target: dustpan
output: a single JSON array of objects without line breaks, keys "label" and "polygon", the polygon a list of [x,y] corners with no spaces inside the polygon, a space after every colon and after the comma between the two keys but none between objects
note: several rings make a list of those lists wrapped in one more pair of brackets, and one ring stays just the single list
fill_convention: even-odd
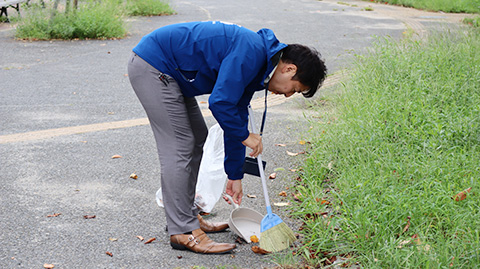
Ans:
[{"label": "dustpan", "polygon": [[263,217],[260,213],[252,209],[239,207],[239,205],[235,204],[231,196],[226,194],[224,194],[231,202],[235,209],[231,212],[228,224],[229,222],[229,228],[236,234],[242,238],[248,243],[251,243],[251,236],[255,235],[259,240],[261,233],[261,224]]}]

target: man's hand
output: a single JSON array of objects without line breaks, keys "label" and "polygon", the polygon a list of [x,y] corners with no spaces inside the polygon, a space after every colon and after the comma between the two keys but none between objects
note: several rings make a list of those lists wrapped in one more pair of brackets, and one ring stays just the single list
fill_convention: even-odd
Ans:
[{"label": "man's hand", "polygon": [[242,200],[243,194],[242,184],[241,180],[228,180],[226,188],[226,193],[232,197],[234,203],[240,205]]},{"label": "man's hand", "polygon": [[252,157],[256,157],[263,152],[263,148],[262,137],[258,134],[250,133],[247,139],[242,142],[242,144],[252,149],[253,150],[249,155]]}]

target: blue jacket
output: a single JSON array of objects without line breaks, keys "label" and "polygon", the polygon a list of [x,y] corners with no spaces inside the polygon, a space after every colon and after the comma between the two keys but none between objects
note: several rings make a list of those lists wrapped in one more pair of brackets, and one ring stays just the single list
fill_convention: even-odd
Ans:
[{"label": "blue jacket", "polygon": [[192,97],[204,94],[211,94],[209,98],[209,109],[224,131],[225,153],[225,170],[230,180],[243,178],[242,168],[245,156],[245,146],[240,143],[249,136],[247,107],[255,91],[264,90],[264,80],[273,69],[274,65],[271,60],[273,56],[288,45],[279,42],[272,31],[268,29],[261,29],[257,33],[237,25],[213,21],[214,22],[192,22],[169,25],[158,29],[145,36],[133,50],[139,56],[160,71],[169,75],[175,79],[186,97]]}]

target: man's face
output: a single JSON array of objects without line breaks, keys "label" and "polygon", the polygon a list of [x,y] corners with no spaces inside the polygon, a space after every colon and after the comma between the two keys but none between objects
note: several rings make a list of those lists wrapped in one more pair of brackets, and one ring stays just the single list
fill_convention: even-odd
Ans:
[{"label": "man's face", "polygon": [[287,64],[280,61],[278,66],[274,73],[274,74],[269,83],[269,88],[268,90],[275,94],[282,94],[286,97],[290,97],[297,92],[303,92],[308,90],[308,87],[298,81],[291,79],[296,75],[297,67],[293,64]]}]

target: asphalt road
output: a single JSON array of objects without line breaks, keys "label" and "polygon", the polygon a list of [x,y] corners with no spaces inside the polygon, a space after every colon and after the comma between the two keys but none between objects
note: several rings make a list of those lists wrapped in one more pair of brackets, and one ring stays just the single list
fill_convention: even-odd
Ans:
[{"label": "asphalt road", "polygon": [[[0,268],[42,268],[44,263],[53,264],[57,268],[188,268],[195,265],[210,268],[217,266],[233,266],[237,268],[274,267],[276,256],[255,255],[247,244],[239,245],[233,255],[202,255],[171,249],[165,227],[164,211],[155,203],[155,192],[160,187],[159,166],[152,133],[145,119],[145,114],[128,82],[126,63],[132,49],[142,36],[159,27],[172,23],[200,20],[220,20],[236,23],[253,30],[270,27],[283,43],[300,43],[315,47],[323,54],[331,75],[351,65],[354,54],[364,53],[378,35],[399,38],[408,27],[422,35],[429,26],[457,21],[456,17],[358,1],[309,0],[217,1],[198,0],[194,1],[171,1],[177,15],[158,17],[137,17],[128,19],[129,35],[122,40],[50,41],[33,42],[14,40],[14,29],[5,23],[0,25],[0,204],[2,214],[0,222]],[[272,99],[264,137],[264,159],[268,161],[267,174],[281,167],[276,179],[268,183],[272,202],[286,201],[276,193],[291,185],[296,175],[288,170],[301,165],[302,155],[294,157],[287,155],[285,151],[300,152],[306,148],[297,142],[305,138],[310,126],[309,113],[304,114],[306,105],[301,96],[288,99]],[[265,213],[259,179],[247,175],[244,181],[244,194],[254,194],[257,198],[244,198],[243,206]],[[221,201],[216,206],[209,220],[227,220],[232,207]],[[210,236],[216,241],[234,242],[236,235],[228,232]],[[294,230],[297,225],[282,208],[273,208]],[[327,81],[324,91],[328,91],[342,76],[337,74]],[[150,244],[145,244],[136,237],[157,238]],[[215,119],[206,115],[207,124],[214,125]],[[206,111],[205,96],[198,99]],[[256,110],[259,115],[263,111],[261,100]],[[364,11],[365,6],[372,6],[374,11]],[[133,173],[138,174],[137,180],[128,177]],[[86,220],[84,215],[97,216]],[[59,212],[57,217],[46,217]],[[123,158],[112,159],[117,154]],[[278,148],[277,143],[287,144]]]}]

